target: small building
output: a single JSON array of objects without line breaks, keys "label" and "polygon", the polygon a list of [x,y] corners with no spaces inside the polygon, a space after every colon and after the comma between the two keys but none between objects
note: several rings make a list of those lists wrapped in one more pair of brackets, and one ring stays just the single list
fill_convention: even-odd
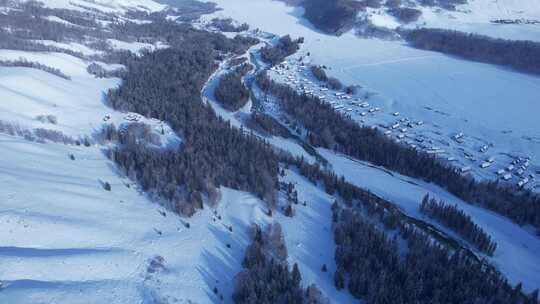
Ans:
[{"label": "small building", "polygon": [[465,173],[470,171],[473,169],[469,166],[465,166],[461,168],[460,167],[460,171],[461,173]]},{"label": "small building", "polygon": [[491,166],[493,164],[490,162],[486,162],[488,161],[484,162],[479,166],[482,168],[487,168]]},{"label": "small building", "polygon": [[529,178],[526,177],[519,181],[517,185],[519,186],[517,187],[522,187],[526,185],[529,181]]}]

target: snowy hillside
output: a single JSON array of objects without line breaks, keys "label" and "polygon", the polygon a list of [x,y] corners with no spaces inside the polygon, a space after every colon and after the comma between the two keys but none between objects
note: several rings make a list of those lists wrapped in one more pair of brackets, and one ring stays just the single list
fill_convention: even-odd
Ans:
[{"label": "snowy hillside", "polygon": [[422,9],[422,15],[416,24],[428,27],[447,28],[463,31],[483,34],[499,38],[540,41],[540,28],[538,24],[508,24],[504,25],[491,23],[496,19],[518,20],[540,20],[540,8],[535,0],[471,0],[466,4],[458,6],[455,12],[449,12],[426,8]]},{"label": "snowy hillside", "polygon": [[[106,71],[124,69],[122,65],[88,59],[103,52],[81,43],[35,40],[40,44],[81,53],[86,57],[77,57],[64,52],[36,52],[6,49],[0,50],[0,60],[9,62],[22,60],[56,69],[59,75],[29,67],[0,67],[0,128],[4,134],[0,134],[1,159],[0,221],[3,227],[0,250],[0,303],[203,303],[231,301],[234,277],[240,271],[245,248],[249,242],[251,225],[270,223],[262,202],[248,193],[221,187],[221,198],[216,208],[205,209],[192,218],[180,217],[159,206],[120,172],[104,153],[106,148],[94,136],[105,125],[127,126],[135,121],[150,125],[164,147],[170,148],[181,142],[166,123],[133,113],[116,112],[106,105],[104,94],[110,89],[118,86],[120,79],[113,77],[98,78],[88,72],[89,64],[97,64]],[[291,172],[285,180],[300,184],[303,197],[310,200],[310,206],[299,212],[302,229],[294,221],[280,218],[287,236],[291,263],[298,262],[305,273],[305,285],[316,283],[335,303],[352,301],[346,292],[337,293],[333,286],[331,273],[319,277],[321,264],[328,264],[330,270],[335,269],[331,250],[318,250],[321,246],[332,248],[332,232],[328,224],[330,197]],[[150,1],[44,1],[47,7],[88,11],[93,8],[120,16],[129,9],[160,10],[163,6]],[[116,40],[109,40],[113,48],[127,50],[138,53],[141,48],[154,49],[164,45]],[[57,131],[67,144],[54,142],[56,138],[41,138],[36,129]],[[321,239],[310,241],[308,231],[316,231]],[[290,149],[304,151],[293,142],[289,142]],[[306,255],[317,251],[317,256],[307,259]],[[75,143],[88,140],[84,146]],[[213,288],[218,288],[220,294],[214,294]],[[277,143],[287,140],[275,138]]]},{"label": "snowy hillside", "polygon": [[93,1],[77,0],[73,1],[69,0],[45,0],[41,2],[46,6],[52,8],[83,10],[88,10],[95,9],[104,12],[118,14],[122,14],[129,10],[142,10],[152,12],[163,10],[165,6],[155,1],[149,0],[101,0]]},{"label": "snowy hillside", "polygon": [[[4,158],[0,164],[2,188],[2,208],[0,218],[3,228],[1,235],[3,242],[0,248],[2,285],[0,299],[5,303],[154,303],[159,300],[174,303],[206,303],[216,300],[211,291],[215,285],[229,300],[234,276],[239,270],[244,248],[248,241],[247,232],[253,223],[263,223],[268,221],[258,200],[247,194],[222,188],[222,198],[218,208],[205,211],[192,219],[184,220],[152,203],[128,180],[119,176],[111,162],[102,154],[99,147],[68,147],[57,144],[37,144],[2,135],[0,139]],[[101,185],[106,182],[111,184],[111,192],[104,190]],[[234,226],[234,232],[229,232],[228,225]],[[71,153],[76,160],[70,160]]]}]

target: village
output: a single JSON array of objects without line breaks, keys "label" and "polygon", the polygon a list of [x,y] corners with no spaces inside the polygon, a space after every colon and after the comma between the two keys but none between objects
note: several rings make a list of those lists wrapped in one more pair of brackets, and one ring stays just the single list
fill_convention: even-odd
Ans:
[{"label": "village", "polygon": [[495,143],[488,142],[473,136],[468,136],[462,131],[455,131],[445,130],[439,125],[410,117],[400,112],[388,110],[375,99],[371,98],[372,94],[360,90],[356,92],[347,92],[347,90],[334,90],[326,83],[318,80],[311,71],[312,64],[308,53],[304,52],[290,57],[280,64],[271,68],[268,74],[275,80],[287,84],[294,88],[300,93],[311,95],[328,104],[336,111],[355,121],[362,126],[379,129],[384,135],[398,142],[423,152],[434,155],[442,161],[455,167],[462,174],[470,175],[477,179],[484,180],[493,180],[514,185],[520,188],[540,191],[540,167],[531,163],[531,157],[525,153],[518,153],[499,150]]}]

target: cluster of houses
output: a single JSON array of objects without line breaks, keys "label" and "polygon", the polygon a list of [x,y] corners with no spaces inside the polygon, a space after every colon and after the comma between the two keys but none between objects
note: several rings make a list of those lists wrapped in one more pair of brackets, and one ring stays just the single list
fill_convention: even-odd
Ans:
[{"label": "cluster of houses", "polygon": [[[531,173],[527,174],[527,171],[530,165],[530,159],[529,155],[524,157],[516,157],[505,167],[494,171],[495,175],[502,180],[510,182],[516,177],[519,180],[515,183],[518,187],[522,187],[536,180],[535,175]],[[483,169],[491,168],[495,161],[495,157],[492,156],[485,159],[480,163],[479,168]],[[450,137],[457,143],[462,144],[465,142],[465,135],[462,131]],[[464,157],[472,162],[476,161],[475,156],[471,153],[464,151]],[[478,150],[479,153],[487,153],[491,146],[484,144]],[[470,166],[465,166],[460,168],[460,172],[465,173],[470,172],[473,168]]]},{"label": "cluster of houses", "polygon": [[[537,179],[533,173],[527,173],[530,165],[530,157],[526,156],[527,157],[517,157],[512,160],[510,164],[503,168],[498,169],[495,173],[499,178],[505,181],[511,181],[514,177],[518,179],[516,185],[519,187],[523,187],[529,183],[534,181]],[[482,169],[490,168],[495,162],[495,157],[491,157],[487,158],[478,166]],[[473,169],[469,166],[461,167],[461,172],[464,173],[471,171]],[[480,149],[484,148],[484,146]]]},{"label": "cluster of houses", "polygon": [[522,18],[520,19],[497,19],[491,20],[491,23],[502,24],[540,24],[540,20],[530,19],[526,19]]},{"label": "cluster of houses", "polygon": [[[402,117],[393,122],[386,126],[384,125],[379,125],[383,128],[388,129],[384,133],[385,135],[390,137],[394,134],[398,142],[406,138],[409,139],[414,139],[414,141],[410,140],[406,140],[405,143],[413,148],[417,148],[417,144],[413,142],[415,141],[421,143],[424,141],[423,137],[418,137],[414,135],[408,136],[409,130],[419,126],[423,126],[423,121],[412,121],[408,118]],[[395,117],[400,116],[400,112],[395,112],[391,115]],[[428,148],[423,146],[426,150]]]},{"label": "cluster of houses", "polygon": [[124,118],[125,120],[133,122],[137,122],[141,120],[142,118],[142,116],[136,113],[128,113]]},{"label": "cluster of houses", "polygon": [[513,174],[515,176],[520,180],[516,183],[520,188],[535,180],[536,178],[534,174],[532,173],[527,174],[530,164],[530,157],[518,157],[513,160],[504,170],[504,172],[501,172],[502,169],[496,172],[498,175],[502,175],[503,180],[510,180]]},{"label": "cluster of houses", "polygon": [[[326,102],[336,110],[349,117],[356,114],[359,119],[360,123],[364,124],[366,118],[373,117],[380,112],[384,111],[380,108],[372,105],[367,101],[345,92],[331,90],[325,84],[313,79],[308,65],[300,60],[290,59],[270,69],[280,76],[282,80],[294,87],[299,92],[318,97],[321,101]],[[387,116],[383,116],[380,122],[372,124],[383,129],[383,134],[396,141],[441,158],[450,163],[459,162],[459,158],[449,155],[451,152],[437,145],[436,141],[412,130],[424,125],[424,121],[418,120],[414,121],[406,117],[402,117],[400,112],[392,112]],[[535,175],[526,173],[530,163],[530,157],[515,158],[510,165],[493,172],[502,181],[514,182],[514,177],[517,178],[516,186],[523,187],[535,180]],[[492,145],[484,144],[478,148],[477,153],[469,152],[462,148],[464,158],[472,163],[476,162],[480,154],[487,154]],[[495,157],[486,157],[477,165],[479,170],[484,170],[495,166]],[[465,143],[466,137],[462,131],[451,136],[451,140],[460,145]],[[470,174],[475,166],[471,165],[456,166],[461,174]],[[450,146],[449,142],[441,142],[446,146]]]}]

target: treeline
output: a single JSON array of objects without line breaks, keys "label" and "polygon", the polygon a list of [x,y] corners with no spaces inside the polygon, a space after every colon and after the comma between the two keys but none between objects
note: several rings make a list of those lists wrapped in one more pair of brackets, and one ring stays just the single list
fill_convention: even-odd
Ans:
[{"label": "treeline", "polygon": [[121,78],[123,73],[126,71],[122,68],[120,68],[112,70],[108,70],[106,69],[101,65],[97,63],[93,62],[93,63],[89,64],[86,69],[88,73],[93,75],[98,78],[105,78],[116,77]]},{"label": "treeline", "polygon": [[267,137],[275,135],[276,136],[280,136],[284,138],[289,138],[293,137],[289,130],[272,117],[266,114],[261,112],[255,111],[248,117],[246,123],[246,127],[247,127],[262,135]]},{"label": "treeline", "polygon": [[299,45],[305,40],[303,38],[299,38],[293,41],[289,35],[285,35],[279,39],[277,43],[273,46],[266,46],[261,49],[261,56],[264,61],[273,65],[275,65],[283,61],[286,57],[292,55],[299,49]]},{"label": "treeline", "polygon": [[179,48],[183,47],[186,41],[192,41],[200,39],[201,43],[212,47],[217,50],[239,54],[245,52],[246,48],[255,44],[259,41],[256,38],[246,37],[238,35],[231,39],[226,38],[224,35],[217,33],[210,33],[203,31],[194,29],[187,23],[180,24],[162,18],[151,23],[140,24],[131,22],[115,23],[110,25],[114,38],[125,41],[131,41],[152,42],[161,41],[170,46]]},{"label": "treeline", "polygon": [[29,61],[23,58],[22,58],[18,60],[0,60],[0,66],[7,67],[24,67],[38,69],[43,71],[57,76],[67,80],[71,80],[71,77],[65,74],[60,70],[46,65],[40,64],[39,62],[35,62]]},{"label": "treeline", "polygon": [[[333,90],[339,90],[343,89],[343,84],[336,78],[332,77],[328,77],[323,67],[315,65],[311,65],[313,66],[310,66],[310,70],[314,77],[318,80],[322,82],[325,82],[327,86]],[[350,87],[348,88],[347,89],[347,93],[353,93],[348,91],[353,89]]]},{"label": "treeline", "polygon": [[213,18],[211,21],[211,25],[218,29],[219,30],[225,32],[239,32],[246,31],[249,29],[249,25],[246,23],[241,24],[237,26],[233,24],[233,20],[230,18],[221,19],[219,18]]},{"label": "treeline", "polygon": [[[91,48],[109,53],[113,52],[111,45],[105,39],[119,37],[112,31],[94,23],[97,18],[115,23],[117,17],[104,15],[99,12],[82,12],[75,10],[45,8],[41,3],[34,1],[21,2],[11,1],[4,4],[11,9],[9,14],[0,14],[0,48],[28,51],[43,52],[59,52],[85,59],[91,58],[102,59],[99,55],[87,55],[70,49],[47,45],[40,43],[39,40],[50,40],[67,43],[76,42],[84,44]],[[49,20],[48,16],[56,16],[74,24],[59,23]]]},{"label": "treeline", "polygon": [[456,9],[456,5],[460,5],[465,4],[469,1],[465,0],[420,0],[419,3],[424,6],[438,6],[448,10],[454,10]]},{"label": "treeline", "polygon": [[210,2],[206,2],[194,0],[159,0],[155,2],[165,4],[173,8],[173,12],[171,13],[167,9],[163,11],[165,15],[160,17],[162,19],[172,15],[177,16],[177,21],[188,22],[199,19],[203,15],[212,13],[218,10],[216,3]]},{"label": "treeline", "polygon": [[351,0],[305,0],[302,4],[305,10],[304,17],[319,29],[325,32],[339,35],[344,32],[353,27],[358,13],[364,6],[362,2]]},{"label": "treeline", "polygon": [[257,83],[262,90],[277,97],[284,111],[299,122],[307,130],[306,139],[311,145],[330,149],[353,157],[360,160],[364,160],[411,177],[418,178],[437,184],[467,202],[474,203],[503,215],[520,224],[529,224],[540,230],[540,196],[528,190],[519,190],[514,187],[501,185],[496,182],[478,182],[471,178],[460,174],[455,168],[446,165],[439,161],[433,156],[421,151],[400,144],[386,137],[378,130],[360,126],[351,119],[337,112],[328,104],[321,101],[316,97],[298,93],[286,85],[280,84],[270,80],[264,73],[257,76]]},{"label": "treeline", "polygon": [[[0,14],[0,28],[9,28],[11,37],[22,39],[45,40],[51,40],[59,42],[68,40],[77,41],[81,41],[86,35],[94,37],[99,37],[102,33],[98,25],[94,23],[93,18],[83,15],[83,13],[77,11],[64,9],[51,9],[43,7],[41,3],[34,1],[28,1],[26,2],[13,2],[8,6],[14,8],[7,14]],[[49,16],[56,16],[60,18],[67,18],[66,21],[75,23],[73,25],[51,21],[45,18]],[[79,27],[77,23],[82,24]]]},{"label": "treeline", "polygon": [[5,49],[26,51],[33,52],[58,52],[63,53],[79,58],[85,59],[89,56],[85,56],[83,53],[69,49],[48,45],[43,44],[33,40],[28,40],[20,38],[13,37],[11,33],[5,30],[0,28],[0,49]]},{"label": "treeline", "polygon": [[16,136],[21,137],[28,141],[43,143],[47,142],[47,141],[69,145],[80,145],[83,143],[88,146],[90,145],[90,140],[87,138],[81,139],[77,139],[70,136],[66,135],[60,131],[49,129],[42,128],[28,129],[24,128],[17,124],[12,123],[3,121],[0,120],[0,133],[6,134],[12,136]]},{"label": "treeline", "polygon": [[334,278],[337,289],[347,288],[352,295],[371,304],[444,303],[502,303],[537,304],[538,290],[530,295],[524,295],[520,283],[513,289],[499,273],[472,259],[461,251],[451,251],[435,242],[427,235],[408,225],[399,225],[396,231],[388,234],[379,228],[360,211],[349,209],[342,209],[335,203],[332,208],[334,221],[334,236],[337,247],[335,256],[337,268]]},{"label": "treeline", "polygon": [[423,199],[419,208],[421,212],[429,217],[434,219],[458,234],[481,251],[491,256],[492,256],[498,246],[485,231],[475,223],[473,221],[471,217],[457,207],[457,205],[448,205],[441,201],[437,202],[433,197],[431,200],[427,194]]},{"label": "treeline", "polygon": [[233,297],[234,302],[238,304],[272,304],[277,303],[300,304],[318,304],[329,303],[314,284],[305,289],[301,285],[301,276],[297,263],[293,265],[292,270],[290,270],[287,262],[287,252],[282,233],[281,226],[277,223],[269,225],[264,232],[259,226],[255,226],[255,230],[252,243],[247,248],[243,263],[245,269],[236,276]]},{"label": "treeline", "polygon": [[328,77],[323,67],[322,67],[318,65],[311,65],[310,68],[310,70],[312,74],[316,79],[320,81],[325,82],[328,80]]},{"label": "treeline", "polygon": [[202,102],[200,92],[210,75],[216,68],[215,60],[224,52],[236,50],[240,53],[246,52],[235,47],[229,47],[229,42],[215,43],[227,39],[223,35],[193,30],[185,27],[186,34],[174,38],[179,44],[171,43],[171,47],[140,56],[130,55],[125,57],[122,62],[128,70],[122,77],[122,82],[119,87],[108,92],[107,100],[114,109],[121,111],[130,111],[167,122],[182,139],[180,147],[170,150],[158,150],[135,144],[137,140],[125,140],[111,153],[111,157],[128,176],[139,183],[143,190],[153,194],[176,212],[189,215],[202,206],[204,199],[215,196],[216,188],[221,185],[253,193],[271,205],[275,203],[278,171],[278,157],[270,146],[255,136],[247,134],[219,118],[209,105]]},{"label": "treeline", "polygon": [[486,36],[450,30],[440,29],[435,29],[421,28],[405,32],[403,36],[414,47],[422,49],[436,51],[452,55],[461,57],[465,59],[511,67],[523,72],[540,74],[540,42],[497,39]]},{"label": "treeline", "polygon": [[242,80],[243,76],[253,68],[252,64],[245,63],[238,66],[232,71],[227,73],[220,78],[214,92],[216,99],[222,104],[224,108],[230,111],[236,111],[243,107],[250,98],[250,92],[243,83]]},{"label": "treeline", "polygon": [[[84,6],[85,11],[47,8],[37,1],[6,1],[3,5],[10,8],[9,14],[0,14],[0,48],[30,51],[60,52],[81,58],[90,58],[115,63],[130,52],[114,50],[107,39],[116,39],[128,42],[134,42],[155,43],[159,41],[169,45],[173,44],[179,47],[183,42],[183,37],[199,35],[199,31],[193,30],[189,24],[180,24],[166,19],[166,14],[162,12],[150,13],[139,11],[129,11],[126,16],[151,21],[143,24],[118,19],[116,15],[107,13]],[[258,41],[254,38],[238,36],[232,39],[226,39],[221,35],[214,34],[206,36],[205,41],[214,45],[216,49],[236,52],[243,49],[248,45],[252,45]],[[85,56],[84,54],[67,49],[44,45],[33,40],[51,40],[64,43],[77,42],[88,46],[93,49],[104,51],[104,55]],[[194,1],[183,1],[177,5],[192,7],[189,9],[175,12],[175,16],[183,16],[193,14],[197,16],[208,10],[214,11],[216,5]],[[73,24],[56,22],[46,19],[50,16],[55,16]],[[103,26],[95,20],[108,21],[107,26]]]},{"label": "treeline", "polygon": [[406,7],[394,7],[390,9],[389,8],[389,13],[395,17],[400,21],[404,23],[416,22],[421,15],[423,13],[419,10],[414,8]]}]

